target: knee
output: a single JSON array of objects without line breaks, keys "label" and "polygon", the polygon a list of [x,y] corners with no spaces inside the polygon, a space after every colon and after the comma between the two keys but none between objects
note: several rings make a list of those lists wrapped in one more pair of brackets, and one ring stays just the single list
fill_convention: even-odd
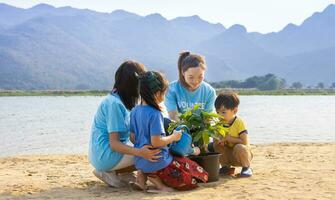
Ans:
[{"label": "knee", "polygon": [[239,153],[248,153],[248,148],[249,150],[248,146],[241,144],[236,144],[234,147],[234,152]]}]

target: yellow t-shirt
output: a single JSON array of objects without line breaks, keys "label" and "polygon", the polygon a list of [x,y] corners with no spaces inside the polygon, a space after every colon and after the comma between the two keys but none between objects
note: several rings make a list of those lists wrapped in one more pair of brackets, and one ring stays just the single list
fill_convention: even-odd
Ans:
[{"label": "yellow t-shirt", "polygon": [[[241,118],[236,116],[234,120],[229,124],[225,124],[224,127],[228,129],[228,134],[233,137],[238,137],[243,133],[248,134],[245,123],[243,121]],[[235,146],[235,144],[233,143],[228,143],[228,146],[231,147]]]}]

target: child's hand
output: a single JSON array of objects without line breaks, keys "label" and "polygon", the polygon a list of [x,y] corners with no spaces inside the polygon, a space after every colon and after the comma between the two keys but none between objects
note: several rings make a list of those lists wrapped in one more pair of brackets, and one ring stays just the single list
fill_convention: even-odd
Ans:
[{"label": "child's hand", "polygon": [[173,137],[173,141],[179,141],[181,139],[182,133],[183,132],[179,131],[174,130],[172,135]]},{"label": "child's hand", "polygon": [[194,147],[193,149],[194,151],[192,155],[195,155],[196,156],[200,154],[201,152],[200,148],[198,147]]},{"label": "child's hand", "polygon": [[229,142],[231,140],[232,136],[230,136],[229,134],[225,136],[224,141],[225,142]]},{"label": "child's hand", "polygon": [[227,141],[226,139],[227,135],[226,137],[222,138],[218,141],[218,145],[223,146],[225,145]]},{"label": "child's hand", "polygon": [[[205,151],[207,153],[209,153],[208,146],[209,145],[203,144],[202,147]],[[195,147],[192,143],[192,147],[194,150]],[[200,151],[200,148],[199,149]]]}]

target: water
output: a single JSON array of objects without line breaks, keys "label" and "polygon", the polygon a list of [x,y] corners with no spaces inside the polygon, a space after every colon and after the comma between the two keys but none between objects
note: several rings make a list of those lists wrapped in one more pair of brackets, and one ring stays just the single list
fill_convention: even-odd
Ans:
[{"label": "water", "polygon": [[[0,156],[18,155],[25,154],[58,154],[87,153],[91,122],[99,104],[104,97],[0,97]],[[319,142],[324,142],[335,141],[335,96],[241,96],[241,104],[239,110],[238,115],[244,118],[248,128],[250,140],[252,144],[261,143],[286,142],[304,142],[308,141]]]}]

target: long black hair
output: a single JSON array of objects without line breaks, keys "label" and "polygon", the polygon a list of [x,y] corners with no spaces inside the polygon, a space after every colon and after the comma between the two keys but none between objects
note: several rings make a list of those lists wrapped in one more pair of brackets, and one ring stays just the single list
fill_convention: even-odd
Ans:
[{"label": "long black hair", "polygon": [[116,91],[119,95],[121,100],[127,109],[131,110],[137,104],[139,97],[138,85],[139,83],[138,79],[137,74],[143,74],[145,71],[145,66],[142,64],[135,61],[128,60],[121,64],[117,70],[115,74],[115,81],[112,93]]},{"label": "long black hair", "polygon": [[159,103],[157,99],[157,92],[161,92],[159,93],[163,96],[168,88],[168,82],[164,76],[161,73],[153,71],[149,71],[138,77],[140,81],[140,93],[142,100],[144,100],[148,105],[153,107],[160,111],[162,111],[162,109],[159,105]]}]

